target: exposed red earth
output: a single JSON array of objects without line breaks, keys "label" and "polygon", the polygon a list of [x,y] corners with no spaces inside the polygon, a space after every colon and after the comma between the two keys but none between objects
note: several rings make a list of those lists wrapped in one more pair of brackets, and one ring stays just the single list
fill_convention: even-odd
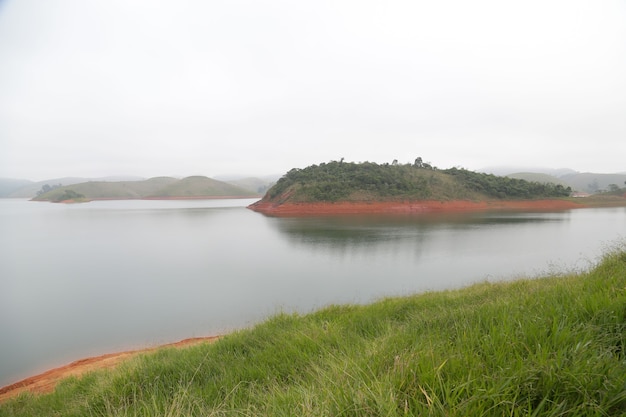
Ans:
[{"label": "exposed red earth", "polygon": [[584,207],[584,205],[567,200],[552,199],[548,200],[511,200],[473,201],[463,200],[443,201],[431,200],[407,201],[338,202],[334,203],[328,202],[304,203],[286,203],[280,204],[261,200],[248,206],[249,209],[271,216],[309,216],[355,214],[409,214],[482,211],[495,210],[529,210],[540,211],[563,210]]},{"label": "exposed red earth", "polygon": [[47,371],[41,374],[31,377],[4,387],[0,388],[0,403],[17,396],[24,392],[29,392],[33,394],[40,394],[49,393],[53,391],[58,383],[63,379],[72,376],[79,376],[91,371],[102,369],[113,368],[123,361],[141,353],[147,353],[165,347],[181,348],[203,343],[213,342],[222,336],[212,336],[208,337],[199,337],[186,339],[173,343],[157,347],[107,354],[78,360],[67,365]]}]

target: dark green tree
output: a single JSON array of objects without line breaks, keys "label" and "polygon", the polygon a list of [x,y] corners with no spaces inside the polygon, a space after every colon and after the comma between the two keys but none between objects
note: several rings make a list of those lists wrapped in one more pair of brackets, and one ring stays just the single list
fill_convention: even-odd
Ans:
[{"label": "dark green tree", "polygon": [[59,184],[51,186],[48,184],[43,185],[41,189],[42,190],[37,191],[37,196],[39,196],[48,192],[52,190],[63,186],[60,183]]}]

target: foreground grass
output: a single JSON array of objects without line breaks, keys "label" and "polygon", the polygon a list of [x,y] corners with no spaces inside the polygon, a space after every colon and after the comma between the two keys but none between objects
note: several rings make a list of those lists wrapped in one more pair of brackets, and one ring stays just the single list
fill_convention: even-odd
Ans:
[{"label": "foreground grass", "polygon": [[62,383],[53,394],[39,397],[24,395],[0,406],[0,416],[259,416],[479,416],[626,416],[626,252],[609,253],[595,269],[586,273],[494,284],[485,283],[459,290],[388,299],[366,306],[335,306],[304,316],[281,314],[252,329],[234,333],[217,342],[181,350],[166,349],[131,360],[114,371],[98,372]]}]

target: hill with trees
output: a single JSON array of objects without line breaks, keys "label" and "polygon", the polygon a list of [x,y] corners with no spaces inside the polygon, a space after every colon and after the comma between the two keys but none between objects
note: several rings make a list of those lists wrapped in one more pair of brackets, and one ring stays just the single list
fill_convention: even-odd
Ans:
[{"label": "hill with trees", "polygon": [[169,177],[156,177],[141,181],[120,181],[116,182],[100,181],[92,181],[63,186],[42,187],[41,192],[32,200],[57,202],[68,200],[74,200],[85,201],[99,199],[137,199],[146,198],[155,199],[188,198],[242,197],[254,197],[258,195],[242,188],[206,177],[200,176],[193,176],[181,179]]},{"label": "hill with trees", "polygon": [[358,163],[335,161],[313,165],[303,169],[294,168],[279,179],[268,191],[262,201],[282,204],[286,202],[296,203],[354,201],[440,200],[445,201],[453,200],[524,199],[543,199],[568,197],[573,190],[560,184],[544,183],[480,173],[458,168],[438,169],[422,162],[422,158],[417,158],[414,164],[379,164],[370,162]]}]

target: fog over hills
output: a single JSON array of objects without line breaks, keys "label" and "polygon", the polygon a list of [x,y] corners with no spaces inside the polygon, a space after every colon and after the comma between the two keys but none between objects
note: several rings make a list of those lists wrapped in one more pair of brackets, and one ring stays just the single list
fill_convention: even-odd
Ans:
[{"label": "fog over hills", "polygon": [[218,196],[262,195],[276,180],[278,176],[258,178],[254,177],[246,177],[231,181],[222,181],[202,176],[195,176],[183,178],[165,177],[158,177],[147,179],[138,177],[118,176],[99,178],[64,177],[35,182],[28,180],[20,179],[0,178],[0,198],[34,198],[45,191],[69,189],[89,198],[140,198]]},{"label": "fog over hills", "polygon": [[492,166],[479,169],[476,171],[501,176],[508,176],[512,174],[523,172],[550,175],[558,178],[564,175],[579,173],[576,170],[568,168],[556,168],[558,169],[540,167],[518,166]]},{"label": "fog over hills", "polygon": [[611,185],[615,185],[621,188],[625,186],[626,182],[626,173],[616,174],[579,173],[568,174],[559,178],[568,183],[574,190],[587,192],[590,193],[594,193],[609,190]]},{"label": "fog over hills", "polygon": [[608,190],[610,185],[614,184],[622,188],[625,184],[626,178],[626,172],[614,173],[602,173],[580,172],[568,168],[552,169],[549,168],[501,166],[499,167],[490,167],[481,169],[478,171],[497,175],[528,180],[528,181],[547,182],[569,186],[576,191],[590,193],[595,193]]},{"label": "fog over hills", "polygon": [[[73,177],[54,178],[37,182],[25,179],[0,178],[0,198],[34,198],[45,185],[52,186],[64,186],[76,185],[84,183],[101,183],[100,187],[104,187],[108,183],[138,182],[145,181],[145,178],[133,176],[107,176],[109,177],[95,178]],[[262,194],[281,176],[277,175],[275,176],[253,177],[237,177],[237,179],[227,180],[223,179],[220,181],[244,190],[252,194]],[[109,188],[115,185],[111,184]]]},{"label": "fog over hills", "polygon": [[134,176],[108,176],[106,177],[96,178],[70,177],[54,178],[41,181],[33,181],[25,179],[0,178],[0,198],[31,198],[37,195],[37,192],[41,190],[43,186],[47,184],[51,186],[60,184],[64,186],[76,184],[84,182],[93,181],[115,182],[120,181],[138,181],[145,178]]},{"label": "fog over hills", "polygon": [[0,178],[0,198],[9,197],[12,193],[33,183],[33,181],[8,178]]},{"label": "fog over hills", "polygon": [[233,197],[245,197],[258,196],[259,193],[249,191],[231,184],[202,176],[193,176],[180,179],[169,177],[156,177],[140,181],[91,181],[59,187],[48,187],[36,196],[34,200],[55,202],[69,200],[120,199],[146,199],[195,198]]},{"label": "fog over hills", "polygon": [[[579,172],[570,168],[550,168],[515,166],[489,166],[476,171],[495,175],[528,180],[542,183],[547,182],[569,186],[576,191],[593,193],[607,190],[612,183],[623,188],[626,180],[626,171],[617,173],[601,173]],[[0,198],[34,198],[46,183],[51,186],[58,185],[66,186],[88,182],[109,182],[142,181],[146,178],[134,176],[108,176],[97,178],[71,177],[55,178],[37,182],[26,179],[0,178]],[[218,176],[211,178],[254,193],[262,194],[274,184],[283,174],[252,176],[237,175]]]}]

